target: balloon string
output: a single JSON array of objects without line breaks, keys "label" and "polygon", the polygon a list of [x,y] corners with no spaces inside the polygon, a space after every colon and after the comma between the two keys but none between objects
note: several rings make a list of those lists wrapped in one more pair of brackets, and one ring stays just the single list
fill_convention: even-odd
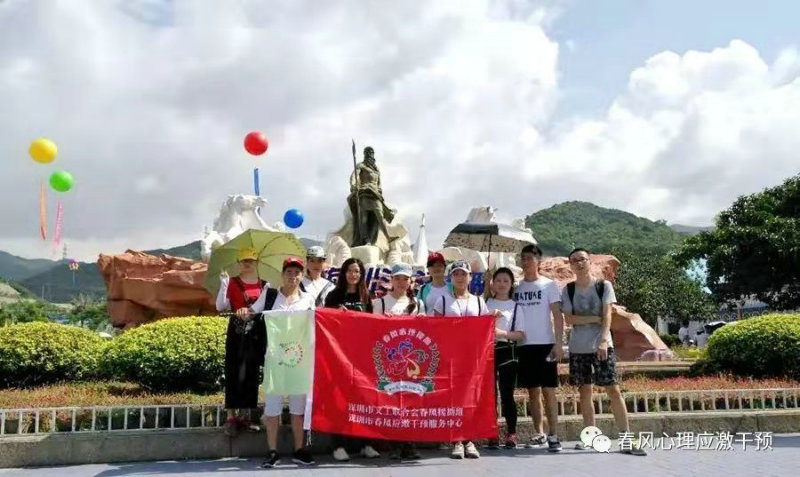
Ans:
[{"label": "balloon string", "polygon": [[43,183],[40,184],[39,205],[40,233],[42,240],[46,241],[47,237],[46,205],[46,195],[45,188]]},{"label": "balloon string", "polygon": [[63,204],[61,200],[58,203],[55,222],[54,238],[53,243],[54,251],[56,251],[61,241],[62,230],[63,224]]}]

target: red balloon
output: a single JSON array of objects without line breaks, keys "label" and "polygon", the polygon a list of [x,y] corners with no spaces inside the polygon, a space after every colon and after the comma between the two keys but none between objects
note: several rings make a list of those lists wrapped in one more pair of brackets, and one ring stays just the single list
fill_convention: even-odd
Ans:
[{"label": "red balloon", "polygon": [[253,155],[262,155],[267,151],[268,147],[268,141],[266,137],[260,132],[255,131],[247,134],[244,140],[244,146],[247,152]]}]

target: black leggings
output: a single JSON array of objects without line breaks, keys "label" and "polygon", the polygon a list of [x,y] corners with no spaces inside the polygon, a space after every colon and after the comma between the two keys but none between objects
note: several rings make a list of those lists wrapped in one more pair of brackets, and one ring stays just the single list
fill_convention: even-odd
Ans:
[{"label": "black leggings", "polygon": [[495,351],[495,360],[497,373],[497,377],[502,414],[506,421],[507,433],[516,433],[517,417],[517,409],[514,397],[514,392],[516,385],[518,362],[511,360],[512,356],[511,348],[507,347],[498,347]]}]

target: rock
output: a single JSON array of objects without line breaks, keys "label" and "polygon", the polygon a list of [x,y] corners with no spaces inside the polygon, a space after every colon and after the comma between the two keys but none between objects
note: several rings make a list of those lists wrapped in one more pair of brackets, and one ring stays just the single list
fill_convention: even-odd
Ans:
[{"label": "rock", "polygon": [[156,256],[130,250],[122,254],[112,256],[101,254],[97,262],[106,284],[108,292],[108,310],[113,326],[117,328],[128,328],[167,317],[195,315],[216,315],[214,299],[203,286],[203,281],[207,268],[206,264],[198,261],[166,255]]}]

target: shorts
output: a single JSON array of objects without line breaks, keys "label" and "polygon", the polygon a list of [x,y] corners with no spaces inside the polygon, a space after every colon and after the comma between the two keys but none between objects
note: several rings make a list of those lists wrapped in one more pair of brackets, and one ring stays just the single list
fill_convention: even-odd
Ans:
[{"label": "shorts", "polygon": [[[278,395],[269,395],[269,394],[265,396],[264,416],[271,417],[280,416],[283,410],[284,396]],[[306,398],[306,394],[300,395],[288,395],[290,415],[305,415]]]},{"label": "shorts", "polygon": [[600,386],[609,386],[617,384],[616,360],[613,348],[608,348],[608,355],[607,360],[602,361],[598,358],[596,353],[586,354],[574,354],[570,353],[569,362],[569,367],[570,383],[575,386],[579,386],[593,384]]},{"label": "shorts", "polygon": [[554,345],[552,344],[532,344],[532,345],[517,346],[518,365],[517,378],[517,386],[523,388],[533,388],[537,387],[558,388],[558,377],[557,362],[548,362],[546,359],[552,350]]}]

